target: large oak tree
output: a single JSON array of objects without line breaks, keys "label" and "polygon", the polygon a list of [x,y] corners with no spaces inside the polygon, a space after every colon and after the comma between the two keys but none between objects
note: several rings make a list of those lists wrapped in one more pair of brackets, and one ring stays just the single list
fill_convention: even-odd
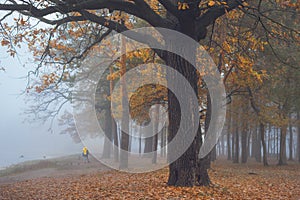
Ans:
[{"label": "large oak tree", "polygon": [[[54,55],[49,47],[55,45],[59,48],[58,38],[64,36],[63,31],[60,27],[67,29],[70,36],[75,33],[82,24],[90,24],[95,28],[77,37],[87,41],[81,45],[84,51],[77,52],[70,43],[69,56],[64,60],[64,64],[71,64],[76,59],[83,59],[88,50],[98,43],[112,31],[122,32],[134,28],[129,22],[132,17],[136,17],[145,22],[145,26],[160,27],[178,31],[190,37],[198,42],[208,37],[208,30],[213,30],[215,22],[224,15],[226,15],[232,11],[237,10],[253,19],[253,33],[258,24],[264,29],[267,36],[274,37],[275,32],[270,31],[270,23],[289,31],[292,35],[299,32],[288,28],[278,20],[274,19],[270,14],[272,12],[279,12],[279,10],[288,10],[285,12],[297,12],[299,4],[293,1],[267,1],[257,0],[253,1],[241,0],[223,0],[217,1],[189,0],[159,0],[155,1],[141,0],[39,0],[35,1],[25,0],[8,0],[0,5],[0,9],[2,12],[0,21],[1,23],[2,45],[7,45],[11,54],[15,53],[14,46],[23,40],[27,38],[29,42],[34,43],[33,40],[38,40],[37,35],[46,37],[48,33],[42,29],[36,30],[34,25],[28,22],[28,18],[34,18],[53,27],[49,34],[48,44],[44,44],[40,49],[32,48],[36,52],[42,52],[42,61],[45,61],[48,55],[52,61],[56,61],[56,56],[65,56],[63,55]],[[201,146],[201,129],[189,149],[178,159],[170,165],[169,185],[181,186],[206,185],[210,183],[209,177],[207,173],[207,168],[209,167],[208,158],[199,160],[198,153]],[[182,74],[190,83],[196,94],[198,93],[198,78],[195,68],[189,63],[177,55],[167,52],[156,52],[164,60],[166,64],[172,67]],[[171,140],[177,132],[180,119],[180,108],[176,98],[170,91],[168,95],[169,117],[169,139]],[[21,17],[17,18],[15,26],[4,23],[5,19],[15,12],[19,13]],[[24,31],[13,35],[10,34],[12,29],[20,28]],[[206,120],[207,124],[209,123],[210,109],[208,106]],[[126,14],[127,18],[118,18],[122,13]],[[194,109],[199,105],[190,105],[190,110]],[[250,24],[240,24],[238,25],[247,27]],[[230,30],[224,34],[233,35]],[[38,92],[44,88],[37,88]],[[54,32],[58,35],[54,38]]]}]

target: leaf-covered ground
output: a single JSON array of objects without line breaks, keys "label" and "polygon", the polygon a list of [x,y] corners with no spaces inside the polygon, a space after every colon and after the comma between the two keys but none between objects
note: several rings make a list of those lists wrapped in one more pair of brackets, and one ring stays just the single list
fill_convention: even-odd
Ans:
[{"label": "leaf-covered ground", "polygon": [[109,171],[97,172],[71,176],[51,177],[38,178],[7,184],[0,185],[0,200],[11,199],[272,199],[276,200],[281,199],[300,199],[300,165],[295,163],[291,163],[287,166],[280,167],[274,165],[267,168],[253,162],[250,164],[233,164],[224,160],[213,163],[209,172],[213,184],[209,187],[195,187],[191,188],[177,187],[170,187],[166,185],[168,169],[164,169],[155,172],[143,174],[130,174],[118,172],[113,170]]}]

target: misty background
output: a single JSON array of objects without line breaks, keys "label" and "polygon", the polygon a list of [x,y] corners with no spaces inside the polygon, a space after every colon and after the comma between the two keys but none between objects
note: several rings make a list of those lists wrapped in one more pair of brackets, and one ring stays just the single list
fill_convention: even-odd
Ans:
[{"label": "misty background", "polygon": [[5,48],[1,46],[0,49],[0,68],[4,67],[5,71],[0,71],[0,93],[1,97],[0,110],[0,169],[26,160],[31,160],[57,157],[66,155],[77,154],[81,155],[82,143],[75,144],[72,139],[68,134],[59,134],[63,128],[54,123],[52,132],[48,130],[50,123],[46,124],[41,124],[40,120],[30,124],[26,119],[28,116],[24,114],[25,110],[34,102],[28,102],[27,105],[25,95],[22,95],[26,88],[27,82],[26,77],[29,70],[33,70],[38,65],[32,61],[31,53],[23,49],[27,48],[18,49],[18,55],[14,58],[9,56]]}]

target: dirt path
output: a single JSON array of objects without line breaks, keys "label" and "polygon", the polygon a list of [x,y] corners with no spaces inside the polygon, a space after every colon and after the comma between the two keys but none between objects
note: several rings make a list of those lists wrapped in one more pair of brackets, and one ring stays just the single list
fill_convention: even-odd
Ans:
[{"label": "dirt path", "polygon": [[67,157],[56,159],[35,161],[31,161],[16,165],[6,170],[0,171],[0,185],[9,184],[17,182],[40,178],[51,177],[57,178],[58,177],[63,177],[80,176],[80,175],[96,173],[111,170],[105,166],[98,161],[93,158],[90,158],[90,163],[84,163],[80,157],[76,156]]}]

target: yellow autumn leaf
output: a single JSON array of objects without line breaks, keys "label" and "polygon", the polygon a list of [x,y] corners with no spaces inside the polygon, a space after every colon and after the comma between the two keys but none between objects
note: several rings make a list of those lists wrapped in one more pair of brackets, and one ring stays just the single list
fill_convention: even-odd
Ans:
[{"label": "yellow autumn leaf", "polygon": [[214,6],[216,2],[214,1],[209,1],[208,4],[208,6],[212,7],[213,6]]},{"label": "yellow autumn leaf", "polygon": [[189,9],[189,5],[187,3],[183,3],[182,6],[182,10],[184,10]]}]

